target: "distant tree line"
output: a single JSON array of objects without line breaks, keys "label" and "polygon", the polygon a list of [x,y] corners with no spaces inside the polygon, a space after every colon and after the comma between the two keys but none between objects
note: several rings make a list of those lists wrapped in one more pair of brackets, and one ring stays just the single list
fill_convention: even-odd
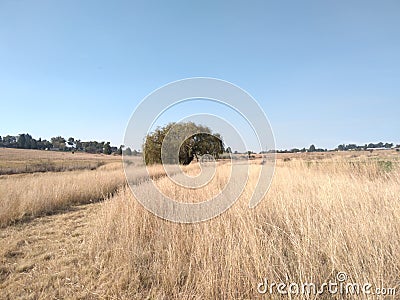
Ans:
[{"label": "distant tree line", "polygon": [[[25,134],[0,136],[0,147],[24,149],[50,150],[55,151],[77,151],[91,153],[101,153],[109,155],[113,154],[118,155],[140,155],[142,152],[120,145],[119,147],[111,146],[110,142],[84,141],[70,137],[66,140],[63,136],[52,137],[50,141],[42,138],[36,139],[29,134]],[[214,139],[211,135],[211,129],[191,123],[184,125],[185,128],[201,128],[205,132],[209,132],[209,134],[205,134],[194,136],[191,140],[187,140],[185,145],[188,150],[181,153],[184,157],[183,160],[191,159],[205,153],[211,154],[217,157],[224,152],[229,153],[233,153],[231,147],[223,148],[222,138],[218,138],[220,134],[214,134]],[[378,142],[380,143],[371,143],[362,145],[352,144],[342,144],[331,150],[318,148],[314,144],[307,148],[293,148],[289,150],[272,150],[259,152],[262,154],[274,152],[279,153],[319,152],[334,151],[372,151],[375,149],[388,149],[395,148],[398,152],[400,148],[400,144]],[[163,128],[159,128],[146,138],[147,150],[150,152],[154,151],[159,152],[159,142],[161,142],[167,131],[175,123],[171,123]],[[159,160],[159,155],[149,156],[148,163],[152,163],[155,156],[155,162]],[[238,150],[233,152],[238,155]],[[247,150],[244,154],[248,154]]]},{"label": "distant tree line", "polygon": [[276,153],[288,153],[311,152],[315,152],[338,151],[364,151],[378,149],[390,149],[395,148],[398,150],[400,147],[400,145],[396,145],[393,143],[386,143],[380,142],[375,144],[373,143],[366,144],[362,145],[350,144],[344,144],[338,145],[335,149],[329,150],[328,149],[316,148],[315,145],[312,145],[308,148],[304,148],[300,149],[296,148],[293,148],[289,150],[277,150],[263,151],[259,154],[275,152]]},{"label": "distant tree line", "polygon": [[73,152],[77,151],[91,153],[101,153],[109,155],[113,154],[120,155],[138,155],[139,152],[130,148],[126,148],[122,145],[119,147],[110,146],[110,142],[84,141],[71,137],[67,139],[61,136],[53,137],[49,141],[45,139],[34,139],[31,135],[26,133],[27,134],[20,134],[17,136],[6,135],[5,137],[0,136],[0,147],[10,148],[27,149],[47,150],[58,151],[69,151]]},{"label": "distant tree line", "polygon": [[328,149],[316,148],[316,146],[312,144],[309,148],[306,148],[304,147],[300,149],[298,148],[287,149],[281,150],[277,150],[261,151],[260,154],[271,153],[295,153],[314,152],[325,152],[329,151]]},{"label": "distant tree line", "polygon": [[328,149],[316,148],[313,144],[308,148],[307,149],[303,147],[302,149],[294,148],[293,148],[289,150],[277,150],[276,153],[287,153],[310,152],[324,152],[328,151]]},{"label": "distant tree line", "polygon": [[[346,151],[353,150],[360,151],[372,149],[378,149],[376,148],[385,149],[390,149],[395,146],[394,145],[393,143],[386,143],[381,142],[374,144],[375,143],[371,143],[360,146],[360,145],[353,144],[349,144],[345,145],[345,144],[340,145],[335,149],[341,151]],[[395,147],[397,148],[400,147],[400,145],[396,145]]]}]

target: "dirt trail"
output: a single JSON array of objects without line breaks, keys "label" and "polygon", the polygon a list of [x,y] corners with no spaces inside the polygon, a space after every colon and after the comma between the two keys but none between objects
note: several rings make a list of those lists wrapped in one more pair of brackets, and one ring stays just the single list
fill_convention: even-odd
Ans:
[{"label": "dirt trail", "polygon": [[96,216],[101,206],[101,202],[73,207],[68,211],[55,215],[47,216],[35,219],[30,222],[0,229],[0,299],[90,299],[98,297],[85,288],[85,283],[90,277],[88,273],[94,271],[88,260],[88,256],[87,243],[92,219]]}]

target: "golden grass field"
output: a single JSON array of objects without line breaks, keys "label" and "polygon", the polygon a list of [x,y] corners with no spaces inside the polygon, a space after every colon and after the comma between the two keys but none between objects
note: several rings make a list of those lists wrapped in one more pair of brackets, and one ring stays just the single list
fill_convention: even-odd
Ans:
[{"label": "golden grass field", "polygon": [[0,175],[5,175],[25,173],[44,172],[57,172],[88,169],[93,170],[104,164],[114,161],[119,161],[118,157],[99,154],[76,153],[66,152],[46,151],[34,150],[14,149],[0,148]]},{"label": "golden grass field", "polygon": [[[248,201],[261,163],[257,159],[251,162],[251,176],[244,192],[236,204],[224,214],[209,221],[195,224],[178,224],[160,219],[143,208],[133,197],[126,185],[120,162],[112,160],[93,170],[78,170],[67,172],[0,175],[0,299],[6,299],[362,299],[367,297],[323,294],[318,296],[294,295],[281,296],[277,293],[261,295],[257,292],[257,285],[265,278],[272,282],[312,282],[319,285],[335,278],[338,272],[346,272],[349,282],[369,283],[374,287],[396,288],[396,296],[381,297],[373,295],[367,299],[398,299],[400,292],[400,179],[399,153],[392,151],[376,151],[372,153],[366,152],[288,154],[278,155],[275,174],[269,193],[255,209],[248,209]],[[166,194],[194,203],[219,192],[229,174],[229,164],[220,162],[214,180],[201,191],[191,191],[171,185],[170,179],[162,176],[162,170],[156,165],[152,171],[158,185]],[[148,182],[141,182],[138,189],[152,197]],[[197,165],[193,164],[184,169],[189,173],[198,172]]]}]

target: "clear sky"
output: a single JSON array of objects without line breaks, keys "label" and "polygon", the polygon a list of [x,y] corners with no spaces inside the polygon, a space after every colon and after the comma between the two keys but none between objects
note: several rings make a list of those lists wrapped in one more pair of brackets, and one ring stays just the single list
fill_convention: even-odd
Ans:
[{"label": "clear sky", "polygon": [[72,136],[87,140],[93,139],[110,141],[115,145],[121,144],[127,122],[135,107],[150,92],[169,82],[189,77],[214,77],[229,81],[248,91],[261,105],[271,122],[278,148],[306,147],[313,143],[320,147],[332,148],[341,143],[360,143],[384,141],[400,143],[400,1],[148,1],[0,0],[0,135],[30,133],[35,137]]}]

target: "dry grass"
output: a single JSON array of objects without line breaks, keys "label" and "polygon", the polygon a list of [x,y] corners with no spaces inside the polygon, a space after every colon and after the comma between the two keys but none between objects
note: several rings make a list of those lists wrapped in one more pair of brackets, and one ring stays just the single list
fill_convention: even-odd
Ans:
[{"label": "dry grass", "polygon": [[281,153],[277,154],[278,160],[282,160],[286,158],[297,160],[310,161],[329,160],[342,161],[348,161],[357,160],[355,161],[363,160],[361,161],[370,160],[381,160],[400,161],[400,153],[395,150],[376,150],[371,152],[369,151],[340,151],[318,152],[292,153]]},{"label": "dry grass", "polygon": [[[264,278],[277,282],[313,282],[318,285],[335,278],[338,271],[346,272],[349,276],[348,282],[370,283],[375,287],[395,287],[400,293],[400,167],[393,159],[388,165],[389,157],[350,157],[330,156],[306,160],[292,155],[289,162],[278,156],[278,160],[275,177],[269,193],[255,209],[248,209],[248,200],[256,180],[258,165],[253,161],[250,180],[243,195],[231,209],[217,218],[199,224],[177,224],[162,220],[145,210],[124,186],[124,177],[119,163],[108,164],[91,171],[3,176],[0,180],[0,214],[3,225],[28,216],[35,216],[79,203],[85,203],[102,198],[119,189],[104,202],[81,207],[76,211],[36,219],[31,222],[0,229],[0,288],[4,291],[5,299],[16,297],[38,299],[42,298],[127,299],[258,299],[257,284]],[[151,176],[157,180],[157,186],[168,195],[187,202],[198,202],[218,193],[227,181],[229,165],[219,165],[213,182],[201,190],[188,190],[173,185],[168,178],[163,178],[163,169],[158,166],[151,167]],[[150,198],[155,195],[141,177],[145,172],[137,161],[133,161],[139,190]],[[185,172],[193,175],[198,172],[198,165],[183,168]],[[282,299],[277,292],[264,298]],[[323,294],[317,299],[331,299],[333,295]],[[350,297],[335,295],[337,299]],[[373,295],[370,299],[383,299]],[[300,296],[293,299],[308,299]]]},{"label": "dry grass", "polygon": [[[109,198],[117,189],[125,185],[126,181],[121,162],[112,162],[102,166],[95,170],[89,170],[65,172],[53,172],[26,174],[8,175],[0,176],[0,228],[19,221],[30,220],[35,217],[46,215],[61,211],[69,208],[74,205],[96,202]],[[135,183],[139,183],[148,180],[147,171],[138,159],[132,159],[135,163],[133,166]],[[163,167],[158,165],[147,168],[152,178],[159,178],[165,175]],[[185,167],[193,170],[196,166]]]},{"label": "dry grass", "polygon": [[[319,284],[334,279],[338,271],[346,272],[349,276],[349,282],[369,283],[377,287],[399,287],[400,257],[400,177],[399,169],[391,170],[390,175],[383,177],[378,164],[364,165],[355,169],[345,161],[321,167],[317,165],[309,166],[304,162],[291,162],[279,163],[271,190],[261,204],[254,210],[247,209],[247,200],[254,178],[240,201],[226,213],[208,222],[191,225],[175,224],[155,217],[134,200],[128,191],[122,190],[118,195],[103,203],[100,216],[95,222],[89,254],[99,273],[95,278],[100,282],[95,292],[106,297],[128,299],[134,298],[201,299],[228,298],[255,298],[257,285],[264,277],[277,282],[312,282]],[[199,193],[186,192],[185,196],[194,202],[198,201]],[[173,194],[185,193],[176,188]],[[144,184],[140,187],[146,190],[148,186]],[[218,183],[213,189],[219,189]],[[325,300],[331,295],[324,295]]]},{"label": "dry grass", "polygon": [[86,280],[92,280],[94,271],[88,259],[86,239],[92,229],[89,225],[97,216],[99,205],[97,203],[71,207],[69,211],[62,214],[56,214],[34,219],[30,222],[22,223],[15,226],[9,226],[0,230],[0,299],[93,299],[85,288]]},{"label": "dry grass", "polygon": [[98,201],[106,198],[125,183],[125,178],[121,169],[112,171],[78,171],[55,173],[41,173],[22,175],[14,175],[0,178],[0,226],[4,226],[14,222],[54,212],[74,205]]},{"label": "dry grass", "polygon": [[0,148],[0,175],[6,175],[24,173],[47,172],[60,172],[76,170],[92,170],[109,163],[121,161],[121,157],[115,156],[109,156],[101,154],[78,153],[51,151],[29,150],[20,149]]}]

